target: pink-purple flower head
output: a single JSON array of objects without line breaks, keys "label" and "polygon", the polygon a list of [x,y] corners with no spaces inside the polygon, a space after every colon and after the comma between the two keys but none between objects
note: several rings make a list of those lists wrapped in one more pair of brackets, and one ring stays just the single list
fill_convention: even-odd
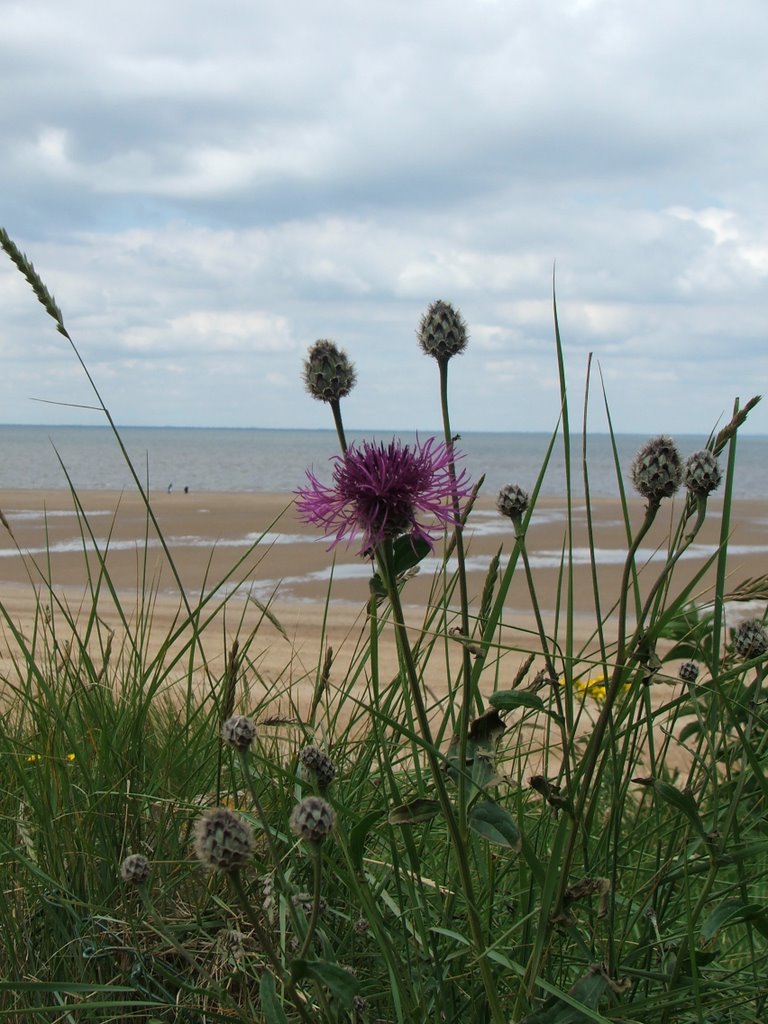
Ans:
[{"label": "pink-purple flower head", "polygon": [[407,533],[432,545],[435,523],[443,526],[455,523],[453,497],[464,498],[471,492],[465,471],[459,473],[454,484],[449,470],[453,455],[444,443],[431,438],[422,444],[404,445],[398,438],[388,444],[363,441],[358,445],[351,445],[345,454],[334,458],[333,483],[328,486],[320,483],[311,471],[307,471],[309,485],[298,490],[297,510],[304,521],[322,528],[328,536],[334,536],[332,547],[345,539],[350,543],[359,535],[363,536],[361,554],[368,554],[385,539],[394,539]]}]

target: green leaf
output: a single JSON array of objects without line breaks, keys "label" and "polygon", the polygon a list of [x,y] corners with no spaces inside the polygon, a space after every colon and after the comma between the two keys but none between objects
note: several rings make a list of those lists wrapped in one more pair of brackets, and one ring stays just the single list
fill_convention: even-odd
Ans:
[{"label": "green leaf", "polygon": [[609,988],[616,987],[603,970],[591,970],[588,974],[578,980],[568,992],[548,1001],[543,1008],[523,1018],[521,1024],[585,1024],[589,1021],[603,1021],[607,1020],[597,1010],[600,1000]]},{"label": "green leaf", "polygon": [[361,871],[366,839],[372,827],[381,817],[383,812],[377,809],[368,813],[351,829],[349,839],[350,856],[356,869]]},{"label": "green leaf", "polygon": [[291,964],[291,973],[294,980],[298,981],[308,978],[318,981],[327,987],[345,1008],[351,1009],[353,999],[359,989],[360,983],[351,973],[336,963],[320,960],[310,961],[296,959]]},{"label": "green leaf", "polygon": [[288,1024],[288,1019],[277,996],[274,977],[269,970],[265,970],[261,977],[260,990],[261,1009],[267,1024]]},{"label": "green leaf", "polygon": [[700,975],[703,969],[707,967],[720,956],[720,950],[703,950],[699,949],[694,951],[693,960],[689,953],[682,962],[678,963],[677,957],[674,952],[670,952],[664,957],[663,967],[670,978],[673,974],[677,974],[678,985],[687,986],[693,983],[695,965],[696,975]]},{"label": "green leaf", "polygon": [[683,743],[689,739],[698,735],[701,730],[701,726],[698,720],[690,722],[683,726],[678,736],[678,742]]},{"label": "green leaf", "polygon": [[402,573],[415,566],[432,551],[431,547],[427,541],[420,537],[414,537],[410,535],[398,537],[393,543],[394,567],[396,574]]},{"label": "green leaf", "polygon": [[[478,791],[498,781],[498,777],[493,758],[487,754],[487,743],[479,743],[469,738],[466,743],[466,758],[464,766],[464,775],[469,777]],[[445,770],[448,776],[454,783],[458,782],[460,771],[460,746],[458,737],[454,736],[446,754]]]},{"label": "green leaf", "polygon": [[534,694],[527,691],[508,690],[506,691],[497,691],[490,695],[489,702],[493,707],[499,710],[512,710],[523,707],[543,711],[547,711],[542,699]]},{"label": "green leaf", "polygon": [[425,798],[418,798],[391,809],[388,816],[389,823],[403,825],[421,823],[431,820],[440,810],[440,805],[438,801]]},{"label": "green leaf", "polygon": [[495,746],[507,728],[500,716],[497,709],[491,707],[470,722],[468,733],[469,740],[477,744],[491,748]]},{"label": "green leaf", "polygon": [[470,828],[491,842],[519,852],[522,844],[522,835],[510,814],[493,801],[480,801],[473,806],[468,817],[468,823]]},{"label": "green leaf", "polygon": [[697,806],[693,796],[689,791],[682,790],[662,780],[653,779],[650,784],[654,792],[665,802],[685,815],[700,835],[704,836],[704,828],[699,815]]},{"label": "green leaf", "polygon": [[471,945],[470,940],[458,932],[438,926],[432,926],[430,929],[431,932],[444,936],[453,940],[459,944],[465,946]]},{"label": "green leaf", "polygon": [[478,790],[482,790],[499,782],[499,776],[492,759],[482,754],[477,754],[473,759],[471,767],[471,780],[473,784]]},{"label": "green leaf", "polygon": [[491,948],[486,951],[487,958],[492,961],[499,964],[506,969],[511,971],[515,969],[515,966],[512,961],[498,950]]},{"label": "green leaf", "polygon": [[721,929],[730,925],[750,920],[761,914],[763,909],[761,905],[753,903],[746,904],[739,900],[724,900],[706,919],[701,926],[700,932],[702,940],[707,942],[714,938]]}]

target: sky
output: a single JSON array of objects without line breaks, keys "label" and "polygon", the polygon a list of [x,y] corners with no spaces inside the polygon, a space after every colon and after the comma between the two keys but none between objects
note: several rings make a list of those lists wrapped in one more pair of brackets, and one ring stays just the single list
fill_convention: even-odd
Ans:
[{"label": "sky", "polygon": [[[568,376],[571,417],[580,428],[589,353],[592,357],[589,429],[605,431],[604,387],[615,431],[707,433],[768,380],[768,133],[766,129],[768,6],[764,0],[355,0],[130,0],[3,0],[0,22],[0,222],[32,261],[63,310],[65,322],[117,423],[125,425],[331,427],[330,411],[303,392],[300,365],[311,342],[333,338],[358,366],[358,384],[343,406],[349,428],[427,430],[440,425],[437,365],[419,351],[415,333],[428,303],[440,298],[459,307],[469,327],[469,347],[450,366],[449,387],[454,430],[554,430],[560,409],[553,325],[553,281]],[[0,267],[0,421],[10,423],[102,423],[93,398],[81,367],[13,265],[3,257]],[[750,415],[747,431],[768,434],[768,400]]]}]

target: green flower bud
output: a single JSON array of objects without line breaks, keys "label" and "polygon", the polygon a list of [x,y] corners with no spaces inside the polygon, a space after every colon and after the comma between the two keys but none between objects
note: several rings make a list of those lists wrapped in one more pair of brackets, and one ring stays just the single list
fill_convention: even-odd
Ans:
[{"label": "green flower bud", "polygon": [[316,796],[307,796],[293,810],[290,820],[290,826],[295,835],[308,842],[318,844],[324,841],[333,829],[335,822],[335,813],[329,804],[321,798]]},{"label": "green flower bud", "polygon": [[208,811],[198,820],[195,830],[195,853],[199,860],[212,870],[233,871],[252,860],[254,849],[254,840],[252,830],[242,817],[226,808],[219,807]]},{"label": "green flower bud", "polygon": [[444,362],[463,351],[467,344],[467,327],[460,313],[448,303],[438,299],[430,305],[421,320],[418,332],[418,341],[425,354]]},{"label": "green flower bud", "polygon": [[631,466],[632,481],[639,493],[651,503],[657,505],[662,498],[672,496],[678,489],[682,480],[683,470],[680,456],[674,441],[669,437],[663,435],[652,439],[639,450]]},{"label": "green flower bud", "polygon": [[310,347],[303,369],[303,379],[308,392],[317,400],[326,402],[337,401],[349,394],[356,382],[356,373],[353,365],[344,351],[338,348],[334,342],[323,339],[317,341]]}]

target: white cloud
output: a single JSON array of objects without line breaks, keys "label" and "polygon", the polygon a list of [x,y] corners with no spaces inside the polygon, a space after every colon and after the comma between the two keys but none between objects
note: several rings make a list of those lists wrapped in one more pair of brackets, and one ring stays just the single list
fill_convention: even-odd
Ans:
[{"label": "white cloud", "polygon": [[[414,347],[420,312],[436,296],[458,303],[469,322],[472,341],[454,376],[455,415],[465,428],[549,430],[559,415],[552,325],[552,269],[556,259],[558,308],[566,360],[579,388],[587,353],[593,351],[618,400],[617,429],[646,429],[659,416],[705,430],[735,395],[761,389],[768,370],[765,341],[768,212],[763,180],[768,148],[758,97],[768,90],[763,50],[768,12],[761,0],[734,0],[724,18],[719,0],[631,5],[618,0],[421,1],[359,6],[350,0],[282,5],[231,0],[219,8],[198,0],[149,3],[31,0],[8,7],[0,31],[5,84],[0,103],[6,226],[44,274],[88,363],[98,372],[125,422],[325,425],[324,408],[305,400],[298,377],[303,346],[319,336],[334,336],[358,361],[360,384],[348,401],[350,420],[362,426],[430,426],[439,418],[432,365]],[[9,264],[0,274],[3,417],[28,422],[50,413],[27,402],[31,380],[36,396],[80,402],[88,393],[66,347]],[[760,408],[749,421],[754,429],[768,429]]]},{"label": "white cloud", "polygon": [[198,310],[173,318],[166,325],[136,327],[127,330],[120,340],[121,347],[128,351],[144,352],[173,351],[189,354],[202,351],[207,353],[234,352],[278,352],[296,349],[295,343],[291,340],[285,318],[263,313],[238,313],[204,310]]}]

